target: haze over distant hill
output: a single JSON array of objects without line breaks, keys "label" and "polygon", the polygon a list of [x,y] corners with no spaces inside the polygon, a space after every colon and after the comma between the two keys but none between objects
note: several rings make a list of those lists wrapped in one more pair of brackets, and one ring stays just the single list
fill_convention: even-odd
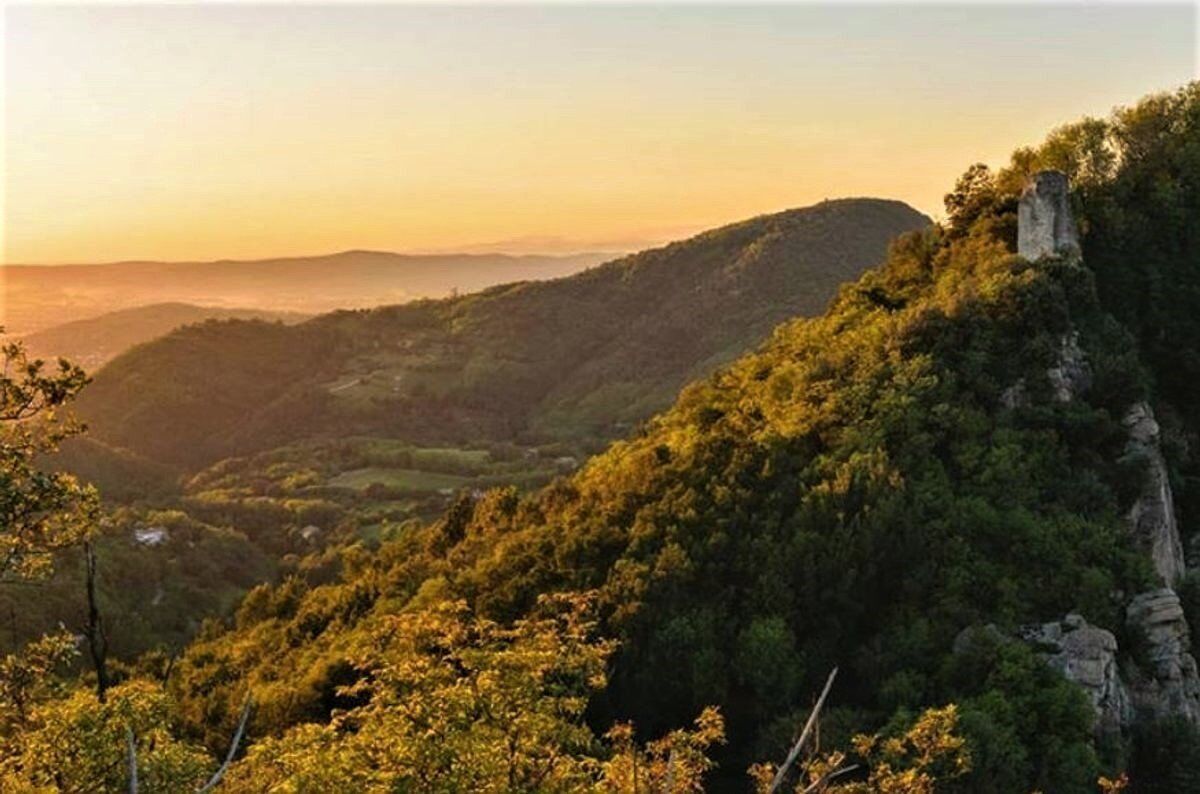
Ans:
[{"label": "haze over distant hill", "polygon": [[291,312],[275,312],[250,309],[228,309],[180,303],[161,303],[115,311],[87,319],[70,321],[27,335],[23,339],[27,349],[33,356],[45,359],[64,357],[91,372],[112,358],[137,344],[153,339],[185,325],[211,320],[237,319],[274,321],[293,323],[307,319],[308,315]]},{"label": "haze over distant hill", "polygon": [[133,261],[90,265],[6,265],[0,271],[4,279],[3,324],[10,333],[27,334],[56,324],[148,304],[170,302],[200,303],[211,306],[316,313],[340,308],[367,307],[480,290],[489,286],[519,280],[554,278],[573,273],[612,257],[605,253],[581,253],[559,256],[488,254],[411,255],[373,251],[347,251],[331,255],[246,261],[180,262]]},{"label": "haze over distant hill", "polygon": [[783,319],[820,312],[841,284],[881,261],[893,236],[928,225],[929,219],[901,202],[873,199],[846,199],[754,218],[553,281],[515,283],[456,298],[326,315],[295,326],[239,321],[187,327],[121,355],[101,371],[78,405],[97,439],[165,463],[188,467],[305,438],[354,433],[433,443],[467,440],[608,439],[669,404],[680,387],[758,344]]}]

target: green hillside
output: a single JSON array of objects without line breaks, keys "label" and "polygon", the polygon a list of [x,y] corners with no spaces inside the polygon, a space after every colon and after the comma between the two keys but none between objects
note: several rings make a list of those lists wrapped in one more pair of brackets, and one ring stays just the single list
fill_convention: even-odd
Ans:
[{"label": "green hillside", "polygon": [[[744,787],[742,772],[753,759],[781,757],[831,666],[842,670],[824,738],[838,747],[851,730],[905,727],[925,707],[955,702],[971,755],[971,773],[937,791],[1092,792],[1099,773],[1128,768],[1142,791],[1195,790],[1196,727],[1140,716],[1132,733],[1098,741],[1084,693],[1014,637],[1019,627],[1076,613],[1117,636],[1122,676],[1150,675],[1144,637],[1124,624],[1128,597],[1161,584],[1125,523],[1145,469],[1127,456],[1122,417],[1135,401],[1150,399],[1164,418],[1164,447],[1180,494],[1185,540],[1194,530],[1195,385],[1178,377],[1196,353],[1196,336],[1161,344],[1160,333],[1187,325],[1200,309],[1194,289],[1200,280],[1200,93],[1195,86],[1099,121],[1067,127],[996,175],[974,168],[949,197],[946,225],[899,239],[884,265],[843,289],[825,316],[783,324],[763,347],[686,390],[672,408],[571,476],[528,498],[503,490],[457,503],[440,522],[387,544],[374,556],[348,549],[340,582],[294,580],[252,593],[227,631],[200,639],[183,658],[174,687],[185,721],[216,747],[228,733],[247,685],[259,704],[253,732],[281,737],[247,760],[243,779],[320,780],[320,768],[304,764],[342,747],[353,755],[357,733],[405,723],[394,693],[344,685],[376,671],[396,677],[377,632],[444,600],[462,598],[480,614],[505,621],[536,613],[535,600],[548,592],[596,590],[606,635],[620,641],[609,685],[591,701],[594,726],[631,716],[648,737],[686,723],[708,704],[721,707],[729,734],[715,786]],[[1017,197],[1030,172],[1059,168],[1073,177],[1085,259],[1030,262],[1014,255]],[[1054,373],[1071,333],[1088,359],[1091,383],[1059,398]],[[1154,234],[1157,240],[1144,256],[1115,242]],[[1166,278],[1177,294],[1160,303],[1153,293]]]},{"label": "green hillside", "polygon": [[424,444],[459,444],[467,441],[611,438],[667,405],[680,386],[752,347],[781,319],[820,312],[838,285],[877,263],[894,235],[927,225],[928,220],[900,202],[853,198],[760,217],[553,281],[516,283],[453,299],[326,315],[290,328],[258,322],[208,323],[185,328],[118,357],[99,373],[78,407],[98,440],[168,464],[195,468],[230,455],[253,452],[311,437],[357,434],[390,436]]}]

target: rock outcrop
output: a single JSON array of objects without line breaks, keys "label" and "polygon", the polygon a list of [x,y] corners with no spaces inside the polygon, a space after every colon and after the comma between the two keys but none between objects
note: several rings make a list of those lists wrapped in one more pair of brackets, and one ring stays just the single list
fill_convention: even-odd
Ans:
[{"label": "rock outcrop", "polygon": [[1030,400],[1024,377],[1015,383],[1004,389],[1000,396],[1000,402],[1003,407],[1012,410],[1028,406],[1030,402]]},{"label": "rock outcrop", "polygon": [[1168,586],[1175,586],[1186,573],[1186,564],[1165,460],[1161,450],[1159,426],[1149,405],[1143,401],[1130,407],[1123,420],[1129,435],[1125,455],[1126,459],[1144,463],[1145,471],[1141,493],[1131,509],[1128,517],[1130,529],[1141,544],[1148,550],[1157,572]]},{"label": "rock outcrop", "polygon": [[[1048,256],[1068,257],[1078,260],[1081,255],[1078,232],[1069,204],[1069,185],[1066,175],[1058,171],[1041,171],[1033,177],[1020,198],[1018,209],[1018,254],[1032,262]],[[1062,336],[1057,364],[1047,370],[1055,399],[1060,402],[1068,402],[1082,394],[1091,385],[1092,375],[1085,354],[1079,344],[1077,332],[1072,331]],[[1028,404],[1029,396],[1024,381],[1018,381],[1001,394],[1001,403],[1007,408],[1017,408]]]},{"label": "rock outcrop", "polygon": [[1154,719],[1182,716],[1194,724],[1200,724],[1200,673],[1191,651],[1189,631],[1179,597],[1169,587],[1140,594],[1132,599],[1127,608],[1127,624],[1145,639],[1145,656],[1149,669],[1142,670],[1130,683],[1134,704],[1138,714]]},{"label": "rock outcrop", "polygon": [[1079,614],[1069,614],[1061,621],[1023,627],[1019,633],[1021,638],[1043,654],[1048,664],[1083,690],[1094,710],[1097,735],[1119,735],[1139,720],[1152,721],[1180,717],[1200,726],[1200,669],[1191,651],[1190,635],[1180,600],[1171,588],[1162,588],[1135,596],[1127,606],[1126,619],[1132,634],[1144,644],[1132,650],[1136,663],[1120,666],[1118,643],[1112,632],[1090,624]]},{"label": "rock outcrop", "polygon": [[[1136,721],[1180,717],[1200,726],[1200,671],[1191,650],[1189,630],[1179,597],[1173,589],[1187,571],[1158,424],[1148,403],[1138,402],[1122,418],[1128,435],[1124,459],[1145,465],[1141,493],[1128,514],[1129,530],[1147,551],[1165,587],[1136,595],[1126,606],[1126,622],[1132,633],[1144,641],[1144,647],[1124,650],[1136,659],[1123,673],[1118,664],[1118,642],[1110,631],[1091,625],[1080,615],[1070,613],[1061,621],[1026,627],[1019,634],[1043,653],[1049,664],[1083,689],[1095,710],[1097,733],[1118,735]],[[1079,259],[1081,252],[1077,230],[1070,210],[1067,177],[1058,171],[1038,172],[1021,196],[1018,212],[1018,253],[1032,262],[1050,256]],[[1056,401],[1067,402],[1077,398],[1091,386],[1092,373],[1075,331],[1063,335],[1056,364],[1047,371]],[[1003,391],[1000,402],[1009,409],[1028,404],[1029,396],[1023,380]]]},{"label": "rock outcrop", "polygon": [[1081,252],[1077,228],[1070,208],[1068,178],[1060,171],[1041,171],[1034,176],[1022,194],[1018,208],[1018,254],[1032,262],[1048,256],[1079,257]]},{"label": "rock outcrop", "polygon": [[1057,365],[1046,371],[1054,392],[1055,399],[1060,402],[1068,402],[1081,395],[1092,385],[1092,372],[1084,352],[1080,346],[1077,332],[1072,331],[1061,338]]},{"label": "rock outcrop", "polygon": [[[1072,331],[1062,336],[1056,364],[1046,370],[1046,374],[1051,386],[1054,399],[1059,402],[1069,402],[1079,397],[1090,388],[1093,378],[1091,368],[1085,353],[1079,344],[1078,332]],[[1002,391],[1000,398],[1001,405],[1010,410],[1028,406],[1032,400],[1024,377]]]},{"label": "rock outcrop", "polygon": [[1025,627],[1021,632],[1021,637],[1044,653],[1049,664],[1083,689],[1095,710],[1095,726],[1097,733],[1116,735],[1131,724],[1134,716],[1133,702],[1120,674],[1117,659],[1118,643],[1111,632],[1090,624],[1079,614],[1069,614],[1061,621]]}]

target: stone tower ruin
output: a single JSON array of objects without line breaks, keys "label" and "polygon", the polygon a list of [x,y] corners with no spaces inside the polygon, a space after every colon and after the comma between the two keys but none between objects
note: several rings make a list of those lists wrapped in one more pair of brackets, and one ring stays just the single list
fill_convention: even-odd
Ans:
[{"label": "stone tower ruin", "polygon": [[1048,170],[1039,172],[1031,179],[1021,196],[1018,209],[1018,254],[1024,258],[1033,261],[1050,256],[1079,257],[1081,252],[1077,228],[1070,208],[1068,178],[1063,172]]}]

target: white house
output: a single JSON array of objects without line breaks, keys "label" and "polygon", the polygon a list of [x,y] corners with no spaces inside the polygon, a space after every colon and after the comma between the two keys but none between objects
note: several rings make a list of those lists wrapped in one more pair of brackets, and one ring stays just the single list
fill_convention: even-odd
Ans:
[{"label": "white house", "polygon": [[133,534],[135,542],[145,546],[155,546],[160,545],[166,541],[168,537],[168,530],[160,526],[155,526],[151,527],[145,527],[135,528]]}]

